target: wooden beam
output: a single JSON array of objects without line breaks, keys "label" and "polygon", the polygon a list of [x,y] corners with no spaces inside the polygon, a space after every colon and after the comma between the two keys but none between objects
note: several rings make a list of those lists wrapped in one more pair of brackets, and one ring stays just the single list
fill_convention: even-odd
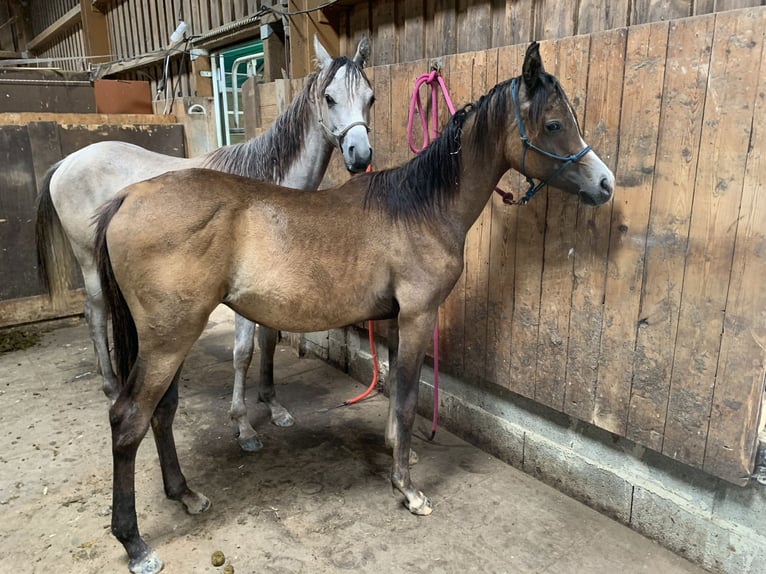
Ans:
[{"label": "wooden beam", "polygon": [[84,299],[84,289],[66,291],[63,305],[57,309],[52,306],[47,296],[43,295],[5,301],[0,302],[0,328],[15,326],[48,320],[57,319],[79,315],[83,313]]},{"label": "wooden beam", "polygon": [[77,5],[36,36],[29,41],[27,45],[27,49],[33,51],[37,48],[43,46],[50,41],[56,36],[66,32],[75,26],[81,19],[81,6]]},{"label": "wooden beam", "polygon": [[84,55],[88,58],[90,63],[97,63],[109,61],[111,53],[108,30],[107,17],[93,4],[92,0],[80,0],[80,9],[83,31],[83,44]]},{"label": "wooden beam", "polygon": [[22,58],[22,54],[18,52],[0,50],[0,59],[18,59]]},{"label": "wooden beam", "polygon": [[0,125],[12,125],[25,126],[33,122],[55,122],[62,125],[120,125],[124,124],[139,125],[173,124],[178,123],[176,116],[171,114],[165,115],[143,114],[109,114],[75,113],[23,112],[0,113]]}]

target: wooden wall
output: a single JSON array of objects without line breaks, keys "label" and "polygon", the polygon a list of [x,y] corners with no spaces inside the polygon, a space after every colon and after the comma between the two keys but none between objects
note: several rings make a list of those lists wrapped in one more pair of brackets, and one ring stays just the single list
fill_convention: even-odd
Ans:
[{"label": "wooden wall", "polygon": [[[313,70],[311,36],[317,32],[333,53],[352,54],[360,36],[366,33],[372,40],[372,65],[400,63],[539,40],[548,40],[653,22],[761,5],[765,0],[582,0],[575,2],[555,2],[551,0],[420,0],[340,0],[319,12],[296,14],[285,19],[289,27],[288,72],[294,78],[305,76]],[[114,63],[150,54],[156,56],[110,72],[110,78],[151,81],[153,94],[163,74],[162,61],[171,34],[182,19],[187,23],[187,36],[199,36],[255,15],[263,4],[275,4],[277,0],[173,0],[104,0],[94,3],[90,0],[31,0],[29,7],[34,34],[32,54],[41,57],[69,57],[75,60],[62,60],[62,68],[76,70],[87,69],[89,63],[76,57],[104,54]],[[79,14],[93,17],[94,6],[103,12],[104,23],[97,22],[92,33],[67,29],[36,44],[46,25],[53,26],[79,8]],[[192,64],[179,53],[186,47],[182,45],[172,50],[179,55],[172,62],[173,94],[177,97],[195,95]],[[325,4],[324,0],[288,0],[286,9],[299,12]],[[103,36],[99,49],[90,48],[87,39],[94,35]],[[241,40],[258,36],[257,26],[251,26]]]},{"label": "wooden wall", "polygon": [[548,0],[425,0],[418,2],[407,0],[361,0],[346,8],[337,16],[341,40],[340,53],[347,53],[347,44],[355,46],[359,36],[366,33],[371,37],[373,46],[372,65],[380,65],[405,62],[540,40],[548,40],[647,23],[748,7],[763,5],[763,0],[585,0],[567,2]]},{"label": "wooden wall", "polygon": [[[440,311],[440,368],[466,381],[483,381],[498,385],[734,483],[746,484],[752,471],[766,363],[766,213],[762,152],[766,143],[766,59],[764,55],[765,7],[630,27],[542,43],[541,51],[548,70],[558,76],[576,109],[587,140],[617,175],[614,202],[598,209],[585,207],[554,189],[538,194],[527,207],[507,206],[494,196],[467,238],[464,274]],[[411,158],[406,136],[408,106],[415,77],[429,70],[429,59],[376,67],[367,70],[376,94],[372,131],[375,170],[396,165]],[[456,106],[476,99],[496,83],[519,73],[526,44],[444,57],[442,72]],[[298,90],[300,83],[285,81],[259,87],[264,125],[276,115],[279,104]],[[323,187],[347,178],[336,153]],[[519,174],[507,174],[501,186],[519,195],[525,188]]]},{"label": "wooden wall", "polygon": [[[0,113],[0,152],[4,169],[0,170],[0,243],[3,247],[0,251],[0,327],[15,325],[81,313],[83,300],[81,292],[72,290],[68,295],[65,309],[53,309],[37,278],[34,229],[36,216],[35,202],[40,182],[49,167],[74,151],[96,141],[107,140],[128,141],[158,152],[183,157],[185,152],[183,127],[175,123],[174,116],[34,113]],[[73,278],[73,285],[80,284],[79,274]]]}]

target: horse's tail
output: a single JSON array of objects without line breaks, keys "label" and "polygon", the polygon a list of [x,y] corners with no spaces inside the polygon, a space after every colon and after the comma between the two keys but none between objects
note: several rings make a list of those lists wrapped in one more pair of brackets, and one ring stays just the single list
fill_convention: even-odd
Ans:
[{"label": "horse's tail", "polygon": [[121,386],[125,385],[129,374],[136,360],[138,352],[138,338],[134,320],[115,277],[108,249],[106,234],[110,222],[121,206],[125,198],[124,194],[120,194],[102,206],[97,215],[97,225],[95,247],[99,277],[103,296],[107,304],[112,320],[112,328],[116,374]]},{"label": "horse's tail", "polygon": [[53,204],[50,191],[50,183],[54,173],[62,162],[58,162],[51,167],[44,177],[36,203],[37,213],[35,232],[38,268],[38,274],[41,283],[48,293],[55,308],[62,305],[72,272],[72,259],[70,243],[63,228],[58,214]]}]

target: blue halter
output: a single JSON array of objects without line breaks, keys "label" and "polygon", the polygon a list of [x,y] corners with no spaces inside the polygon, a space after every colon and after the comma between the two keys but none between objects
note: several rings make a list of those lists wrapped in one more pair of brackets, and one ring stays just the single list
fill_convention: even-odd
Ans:
[{"label": "blue halter", "polygon": [[[523,146],[521,160],[521,173],[525,176],[526,180],[529,185],[529,189],[519,203],[523,204],[527,204],[540,189],[548,184],[557,177],[568,167],[573,163],[579,160],[592,149],[588,145],[577,153],[566,156],[561,156],[544,150],[538,147],[529,141],[521,116],[519,100],[518,101],[519,78],[514,78],[511,83],[512,99],[514,106],[516,123]],[[563,162],[559,168],[545,181],[535,184],[533,178],[526,174],[524,169],[526,153],[529,148],[533,149],[539,153],[557,161]]]}]

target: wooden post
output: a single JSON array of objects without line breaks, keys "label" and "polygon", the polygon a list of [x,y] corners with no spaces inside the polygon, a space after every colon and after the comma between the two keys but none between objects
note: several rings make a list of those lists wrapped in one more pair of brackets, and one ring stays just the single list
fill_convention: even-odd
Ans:
[{"label": "wooden post", "polygon": [[272,30],[266,39],[262,37],[264,56],[263,81],[267,83],[278,79],[282,79],[282,70],[286,69],[285,46],[285,35],[283,26],[281,20],[275,19],[267,24]]},{"label": "wooden post", "polygon": [[[209,55],[198,55],[191,60],[192,77],[191,78],[191,90],[194,95],[200,97],[213,97],[213,89],[211,61]],[[210,72],[210,74],[205,76],[202,75],[203,72]]]},{"label": "wooden post", "polygon": [[106,16],[95,7],[92,0],[80,0],[80,8],[83,31],[83,45],[84,55],[89,58],[89,63],[100,63],[109,61],[111,52],[108,33],[107,21]]}]

